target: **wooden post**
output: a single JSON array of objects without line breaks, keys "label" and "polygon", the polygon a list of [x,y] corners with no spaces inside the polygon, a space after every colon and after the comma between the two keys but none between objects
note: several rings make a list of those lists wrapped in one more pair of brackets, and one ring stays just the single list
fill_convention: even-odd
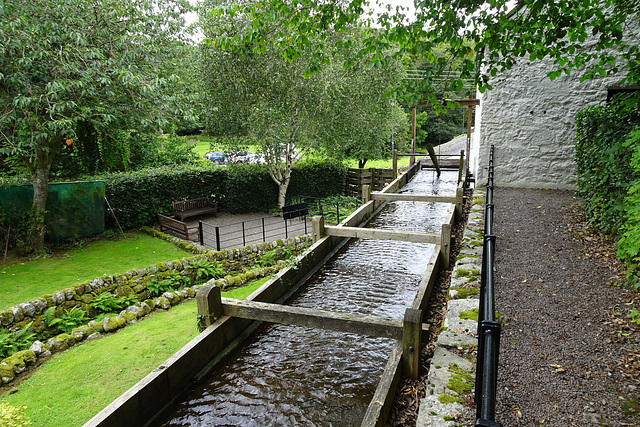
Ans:
[{"label": "wooden post", "polygon": [[403,354],[402,354],[404,373],[413,379],[418,379],[420,362],[420,350],[422,330],[422,310],[407,308],[405,312],[403,327]]},{"label": "wooden post", "polygon": [[364,204],[368,203],[371,199],[371,186],[369,185],[363,185],[362,188],[362,203]]},{"label": "wooden post", "polygon": [[[412,109],[412,125],[411,154],[415,154],[416,136],[416,108],[415,105]],[[410,156],[410,165],[413,165],[415,162],[415,156]]]},{"label": "wooden post", "polygon": [[443,259],[443,265],[444,269],[449,269],[450,263],[450,253],[451,231],[451,224],[442,224],[441,239],[441,252]]},{"label": "wooden post", "polygon": [[203,329],[209,326],[215,322],[215,320],[223,315],[223,310],[221,300],[221,292],[220,288],[212,284],[204,284],[197,292],[196,296],[198,316],[200,325]]},{"label": "wooden post", "polygon": [[312,219],[312,233],[313,241],[314,243],[321,239],[324,234],[324,218],[321,216],[314,216]]},{"label": "wooden post", "polygon": [[459,169],[458,178],[458,182],[459,184],[462,180],[464,165],[464,158],[465,160],[464,150],[461,150],[460,153]]},{"label": "wooden post", "polygon": [[463,188],[462,183],[459,183],[456,189],[456,221],[461,221],[462,217],[462,209],[464,192]]},{"label": "wooden post", "polygon": [[[466,176],[468,168],[468,162],[470,155],[470,150],[471,130],[471,126],[473,110],[473,106],[468,104],[467,123],[467,129],[466,150],[466,154],[464,162],[465,176]],[[469,99],[473,99],[473,97],[470,93]]]},{"label": "wooden post", "polygon": [[393,180],[395,180],[397,178],[398,174],[398,158],[397,153],[398,155],[398,150],[394,148],[393,153],[392,165],[393,173]]}]

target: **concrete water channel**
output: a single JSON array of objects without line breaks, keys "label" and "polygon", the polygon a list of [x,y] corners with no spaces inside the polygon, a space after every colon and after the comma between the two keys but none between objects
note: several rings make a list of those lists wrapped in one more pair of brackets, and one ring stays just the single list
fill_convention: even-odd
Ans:
[{"label": "concrete water channel", "polygon": [[[187,346],[91,420],[87,425],[228,425],[251,426],[282,425],[372,425],[383,421],[401,372],[402,328],[406,308],[421,309],[426,307],[433,282],[447,247],[456,201],[462,202],[457,172],[444,172],[438,179],[433,171],[421,171],[417,165],[393,182],[382,194],[372,193],[371,200],[339,226],[315,230],[317,241],[295,267],[268,282],[248,298],[248,303],[284,303],[292,309],[322,310],[338,317],[366,316],[384,319],[400,331],[399,341],[382,333],[360,334],[281,324],[252,322],[238,314],[228,316],[232,301],[223,301],[224,316],[209,320],[210,326]],[[370,232],[399,234],[380,234],[375,238],[344,238],[345,231],[365,221]],[[442,203],[415,201],[419,195],[436,195]],[[393,200],[383,194],[401,194],[405,200]],[[302,321],[303,325],[318,326],[312,322]]]}]

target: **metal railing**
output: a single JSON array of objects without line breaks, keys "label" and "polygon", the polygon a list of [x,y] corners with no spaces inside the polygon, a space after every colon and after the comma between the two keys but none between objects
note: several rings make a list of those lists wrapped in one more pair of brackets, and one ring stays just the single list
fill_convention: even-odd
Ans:
[{"label": "metal railing", "polygon": [[496,411],[495,412],[500,338],[501,327],[495,318],[494,293],[494,257],[496,237],[493,233],[493,215],[494,211],[493,198],[493,157],[494,149],[492,145],[490,150],[486,200],[484,236],[478,327],[478,347],[476,381],[475,387],[476,413],[476,419],[475,426],[502,427],[501,423],[495,421]]},{"label": "metal railing", "polygon": [[308,206],[297,210],[287,210],[287,218],[293,219],[284,219],[280,216],[269,216],[230,224],[220,225],[199,221],[199,241],[201,245],[219,250],[242,247],[255,244],[269,242],[310,233],[311,229],[311,222],[309,217],[316,215],[324,216],[331,223],[338,223],[347,216],[346,212],[350,212],[358,207],[358,200],[340,200],[335,202],[322,204],[319,199],[304,198]]}]

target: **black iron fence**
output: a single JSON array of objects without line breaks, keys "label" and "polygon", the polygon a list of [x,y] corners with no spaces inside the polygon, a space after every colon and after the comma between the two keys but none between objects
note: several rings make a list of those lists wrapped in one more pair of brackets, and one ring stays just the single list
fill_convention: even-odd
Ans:
[{"label": "black iron fence", "polygon": [[483,256],[482,265],[480,299],[478,325],[478,347],[476,381],[476,419],[475,426],[502,427],[501,423],[495,421],[496,411],[495,413],[500,334],[501,328],[496,319],[494,301],[494,255],[496,238],[493,232],[493,214],[494,210],[493,199],[493,158],[494,146],[490,150],[486,199]]},{"label": "black iron fence", "polygon": [[300,203],[283,207],[283,216],[270,216],[229,224],[217,224],[199,221],[199,241],[201,245],[219,250],[242,247],[307,234],[311,233],[311,222],[310,218],[316,215],[324,216],[326,221],[330,223],[338,223],[359,206],[358,199],[346,198],[322,204],[321,200],[307,197]]}]

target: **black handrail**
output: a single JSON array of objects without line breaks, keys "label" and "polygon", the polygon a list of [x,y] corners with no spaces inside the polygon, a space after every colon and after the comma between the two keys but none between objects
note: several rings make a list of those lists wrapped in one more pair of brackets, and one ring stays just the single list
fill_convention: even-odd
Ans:
[{"label": "black handrail", "polygon": [[494,257],[496,237],[493,233],[493,215],[494,211],[493,196],[493,181],[494,175],[493,164],[494,146],[490,147],[489,164],[486,199],[484,237],[478,327],[478,348],[475,393],[476,409],[476,419],[475,426],[502,427],[501,423],[495,421],[496,411],[495,413],[500,337],[501,327],[495,318],[494,293]]}]

